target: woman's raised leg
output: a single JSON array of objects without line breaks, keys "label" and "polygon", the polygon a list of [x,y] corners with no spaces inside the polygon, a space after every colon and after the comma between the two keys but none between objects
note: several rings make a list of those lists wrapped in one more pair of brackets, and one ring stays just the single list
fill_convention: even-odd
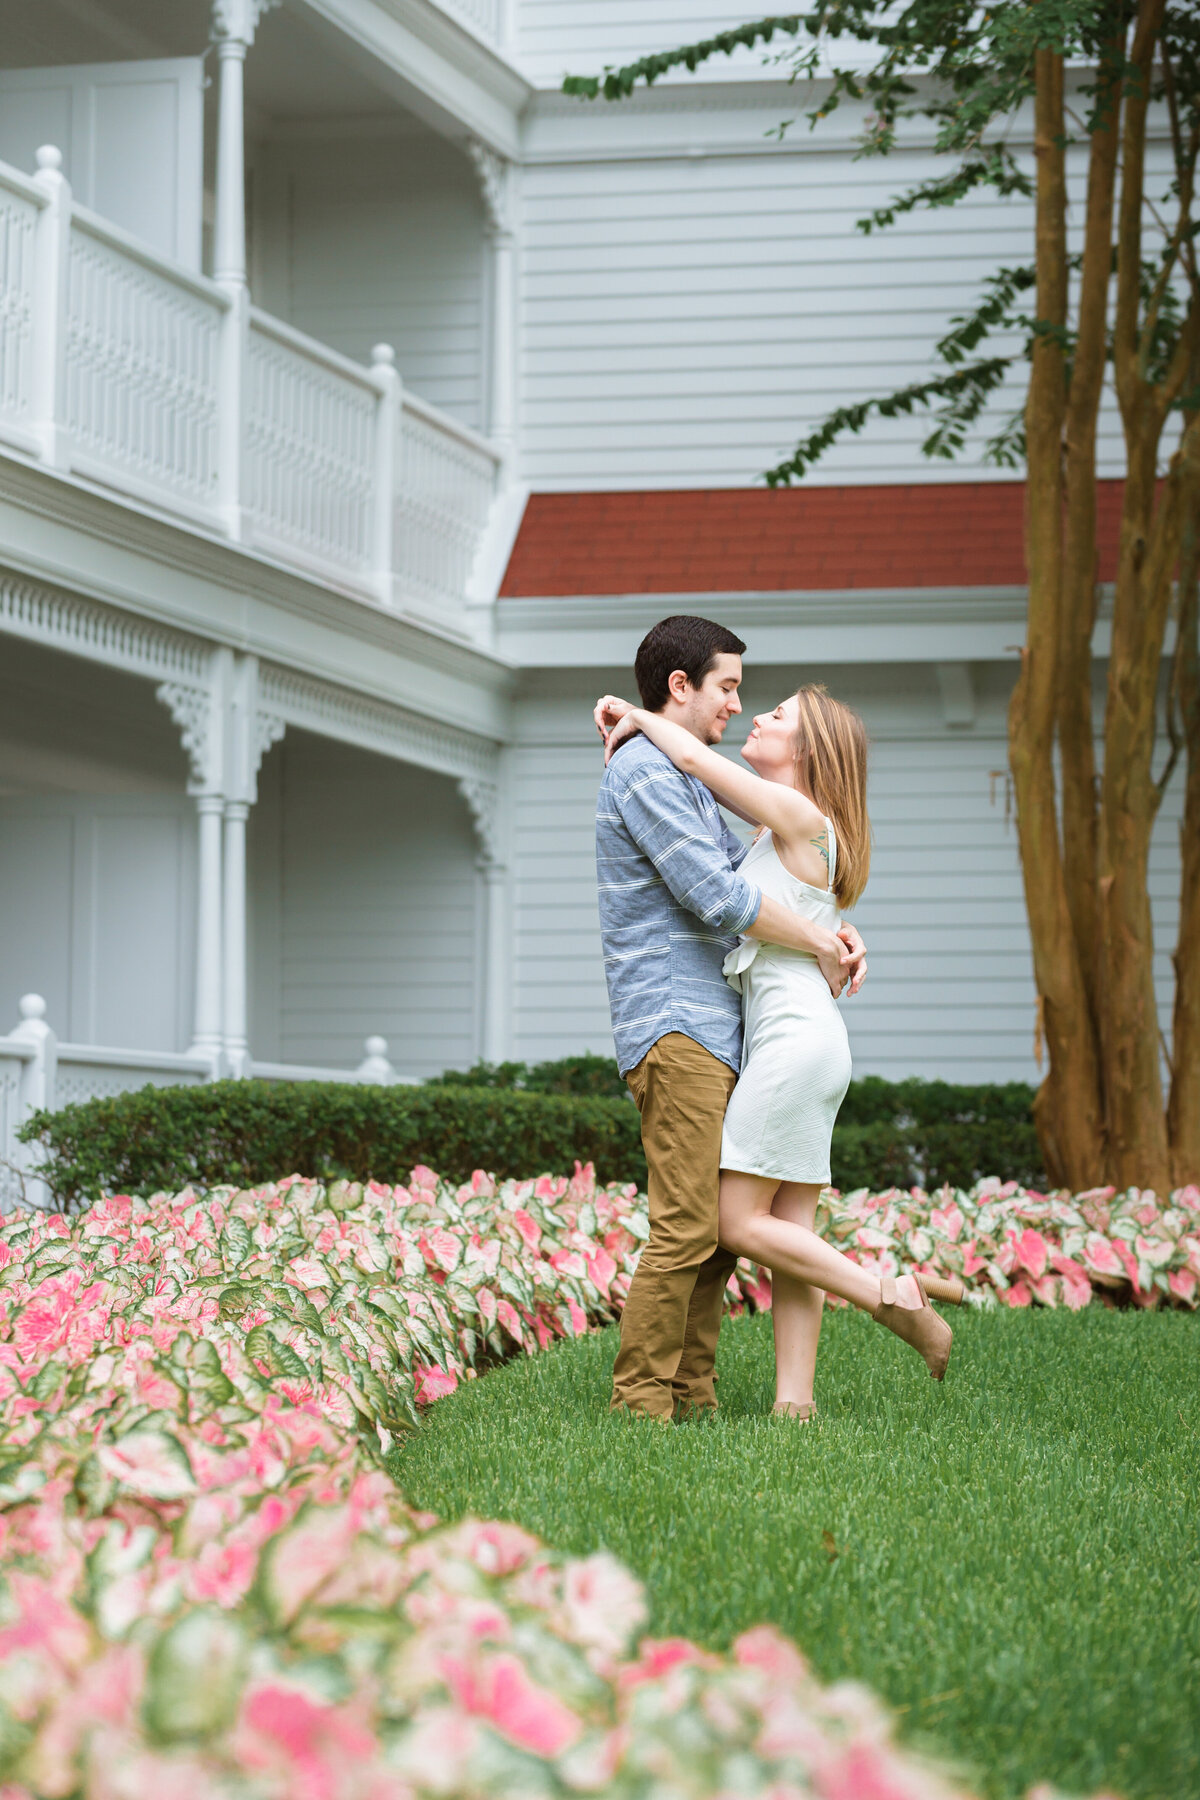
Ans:
[{"label": "woman's raised leg", "polygon": [[[881,1281],[820,1238],[811,1227],[772,1213],[772,1203],[780,1185],[774,1179],[722,1169],[719,1205],[719,1234],[721,1243],[734,1252],[799,1282],[826,1289],[866,1311],[874,1311],[881,1299]],[[920,1304],[914,1293],[912,1304]]]},{"label": "woman's raised leg", "polygon": [[[825,1295],[824,1290],[780,1270],[772,1275],[772,1318],[776,1363],[776,1407],[807,1408],[813,1404],[813,1382]],[[813,1230],[820,1190],[819,1184],[781,1183],[769,1207],[773,1216]]]},{"label": "woman's raised leg", "polygon": [[831,1291],[864,1311],[919,1351],[934,1379],[943,1379],[953,1337],[949,1327],[933,1310],[916,1275],[880,1279],[866,1271],[803,1224],[775,1215],[770,1208],[780,1184],[773,1179],[722,1169],[719,1206],[719,1241],[728,1249],[794,1280]]}]

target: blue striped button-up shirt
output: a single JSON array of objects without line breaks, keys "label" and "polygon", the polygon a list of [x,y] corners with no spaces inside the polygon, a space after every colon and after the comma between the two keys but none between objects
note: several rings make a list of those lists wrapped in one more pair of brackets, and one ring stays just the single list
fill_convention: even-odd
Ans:
[{"label": "blue striped button-up shirt", "polygon": [[761,904],[760,889],[735,872],[747,849],[725,825],[713,795],[698,779],[681,773],[661,750],[639,734],[620,748],[606,768],[597,803],[596,846],[601,934],[617,1060],[622,1075],[637,1065],[662,1035],[680,1031],[738,1071],[741,1061],[741,1000],[723,978],[722,965],[738,934],[755,921]]}]

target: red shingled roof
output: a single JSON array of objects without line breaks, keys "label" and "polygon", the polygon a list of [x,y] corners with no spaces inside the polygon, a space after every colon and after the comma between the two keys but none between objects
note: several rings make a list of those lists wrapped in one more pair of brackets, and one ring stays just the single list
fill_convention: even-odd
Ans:
[{"label": "red shingled roof", "polygon": [[[980,482],[897,486],[562,493],[532,494],[500,591],[502,597],[844,589],[1011,586],[1024,584],[1023,483]],[[1115,573],[1121,482],[1101,482],[1098,520],[1101,580]]]}]

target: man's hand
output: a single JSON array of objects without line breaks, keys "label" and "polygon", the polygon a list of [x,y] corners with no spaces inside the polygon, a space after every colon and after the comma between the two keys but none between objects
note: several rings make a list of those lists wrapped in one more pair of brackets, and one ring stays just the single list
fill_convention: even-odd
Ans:
[{"label": "man's hand", "polygon": [[605,694],[599,698],[594,709],[593,716],[601,741],[607,743],[610,732],[625,714],[632,709],[632,704],[619,697]]},{"label": "man's hand", "polygon": [[849,978],[848,994],[852,997],[860,991],[867,974],[866,946],[856,928],[851,924],[844,922],[837,933],[838,937],[849,953],[849,961],[845,968]]}]

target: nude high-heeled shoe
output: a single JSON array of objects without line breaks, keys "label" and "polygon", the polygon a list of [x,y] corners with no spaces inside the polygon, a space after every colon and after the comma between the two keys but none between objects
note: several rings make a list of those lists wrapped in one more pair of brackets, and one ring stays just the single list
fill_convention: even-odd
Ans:
[{"label": "nude high-heeled shoe", "polygon": [[919,1309],[901,1307],[896,1300],[896,1279],[889,1276],[881,1277],[881,1300],[872,1315],[874,1320],[889,1329],[921,1354],[933,1379],[940,1381],[944,1378],[951,1350],[953,1334],[950,1328],[931,1307],[922,1278],[913,1275],[921,1301]]},{"label": "nude high-heeled shoe", "polygon": [[959,1276],[942,1277],[923,1275],[919,1278],[930,1299],[953,1305],[962,1305],[965,1295],[965,1284]]}]

